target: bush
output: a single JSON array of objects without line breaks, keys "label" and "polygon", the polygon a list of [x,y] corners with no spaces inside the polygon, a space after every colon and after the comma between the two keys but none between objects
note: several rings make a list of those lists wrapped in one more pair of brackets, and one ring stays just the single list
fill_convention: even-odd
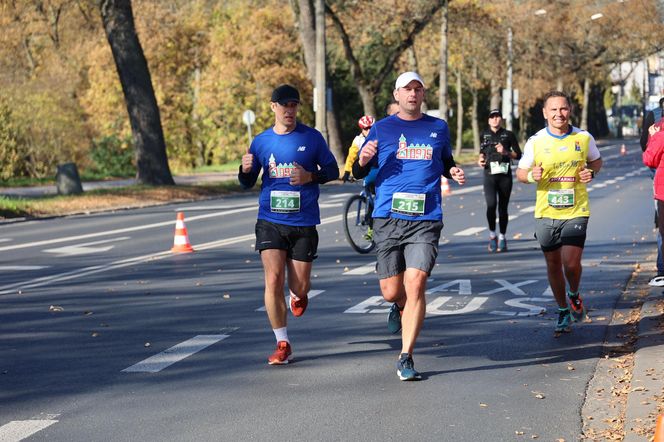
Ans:
[{"label": "bush", "polygon": [[90,157],[93,163],[93,167],[96,172],[107,177],[125,177],[135,175],[134,155],[133,144],[129,138],[122,139],[117,136],[108,136],[94,141],[90,151]]}]

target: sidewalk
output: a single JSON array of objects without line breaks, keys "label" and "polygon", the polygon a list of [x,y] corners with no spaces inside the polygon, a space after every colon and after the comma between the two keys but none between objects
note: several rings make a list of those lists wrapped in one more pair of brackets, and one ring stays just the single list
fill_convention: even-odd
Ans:
[{"label": "sidewalk", "polygon": [[645,289],[649,293],[642,304],[638,326],[638,336],[635,344],[634,363],[630,389],[627,399],[625,418],[625,442],[637,442],[653,440],[655,430],[647,431],[654,427],[654,422],[659,414],[664,414],[664,287],[651,287],[647,285],[648,279],[655,273],[645,271],[640,273],[636,279],[637,290]]},{"label": "sidewalk", "polygon": [[[177,185],[191,185],[220,182],[237,178],[237,171],[231,172],[220,172],[173,176]],[[16,197],[36,197],[53,195],[57,195],[57,189],[55,185],[48,185],[46,186],[16,187],[11,188],[0,187],[0,195]],[[83,191],[106,188],[115,188],[136,185],[136,179],[119,179],[121,180],[95,181],[82,182]]]}]

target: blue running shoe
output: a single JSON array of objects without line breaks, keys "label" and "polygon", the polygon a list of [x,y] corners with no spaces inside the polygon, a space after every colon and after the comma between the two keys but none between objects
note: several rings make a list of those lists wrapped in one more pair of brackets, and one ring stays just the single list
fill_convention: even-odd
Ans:
[{"label": "blue running shoe", "polygon": [[402,327],[401,322],[401,316],[403,309],[398,306],[395,302],[391,307],[388,316],[388,329],[392,334],[396,334],[400,331]]},{"label": "blue running shoe", "polygon": [[571,321],[570,308],[565,308],[563,309],[559,308],[559,315],[557,323],[555,329],[556,334],[562,333],[566,333],[571,331],[570,323]]},{"label": "blue running shoe", "polygon": [[488,251],[492,253],[497,251],[497,237],[493,237],[495,238],[490,238],[488,246]]},{"label": "blue running shoe", "polygon": [[568,295],[570,302],[570,311],[572,318],[574,322],[580,321],[584,319],[586,315],[586,310],[583,301],[581,297],[578,293],[575,296],[568,291]]},{"label": "blue running shoe", "polygon": [[497,252],[507,252],[506,239],[507,238],[503,238],[498,240],[498,245],[496,251]]},{"label": "blue running shoe", "polygon": [[402,353],[397,364],[397,373],[401,381],[409,381],[420,380],[422,375],[414,369],[414,363],[412,357],[407,353]]}]

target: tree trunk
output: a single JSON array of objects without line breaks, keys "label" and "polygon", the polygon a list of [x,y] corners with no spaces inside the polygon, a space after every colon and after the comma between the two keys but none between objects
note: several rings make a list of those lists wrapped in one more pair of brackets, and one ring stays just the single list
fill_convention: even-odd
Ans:
[{"label": "tree trunk", "polygon": [[461,73],[458,69],[456,73],[457,105],[457,117],[456,144],[455,155],[458,156],[460,155],[462,146],[463,122],[463,103],[462,88]]},{"label": "tree trunk", "polygon": [[501,109],[501,85],[495,77],[492,77],[490,81],[490,89],[491,93],[490,102],[490,110],[495,109]]},{"label": "tree trunk", "polygon": [[[297,18],[297,23],[304,54],[304,59],[309,79],[313,82],[315,81],[316,62],[315,29],[315,21],[314,8],[311,0],[291,0],[291,6],[294,11]],[[333,102],[327,107],[326,118],[328,137],[328,144],[332,153],[339,162],[344,158],[340,127]],[[331,85],[332,91],[332,98],[334,98],[334,92]]]},{"label": "tree trunk", "polygon": [[448,9],[447,0],[441,11],[441,33],[440,56],[440,64],[439,75],[440,79],[439,90],[439,117],[447,121],[449,112],[448,107],[449,94],[448,89]]},{"label": "tree trunk", "polygon": [[[413,45],[406,50],[409,68],[410,71],[419,72],[417,57]],[[425,114],[428,110],[428,105],[424,99],[421,107],[421,111]]]},{"label": "tree trunk", "polygon": [[156,100],[147,63],[135,29],[131,0],[99,0],[99,7],[105,32],[111,48],[123,91],[132,130],[137,166],[137,181],[142,184],[153,185],[175,185],[169,168],[159,110]]},{"label": "tree trunk", "polygon": [[[473,150],[475,154],[479,154],[480,138],[479,132],[478,115],[478,91],[474,84],[471,88],[472,103],[471,110],[471,124],[473,136]],[[477,67],[474,63],[472,70],[472,73],[474,82],[472,83],[477,84]]]},{"label": "tree trunk", "polygon": [[581,117],[580,128],[584,130],[588,130],[588,110],[590,90],[590,80],[588,76],[585,76],[583,86],[583,95],[582,112]]}]

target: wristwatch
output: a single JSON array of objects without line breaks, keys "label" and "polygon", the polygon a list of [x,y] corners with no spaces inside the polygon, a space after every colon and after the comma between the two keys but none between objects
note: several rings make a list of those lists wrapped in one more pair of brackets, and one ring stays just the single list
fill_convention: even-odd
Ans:
[{"label": "wristwatch", "polygon": [[591,174],[591,179],[594,179],[595,175],[595,171],[593,169],[589,169]]}]

